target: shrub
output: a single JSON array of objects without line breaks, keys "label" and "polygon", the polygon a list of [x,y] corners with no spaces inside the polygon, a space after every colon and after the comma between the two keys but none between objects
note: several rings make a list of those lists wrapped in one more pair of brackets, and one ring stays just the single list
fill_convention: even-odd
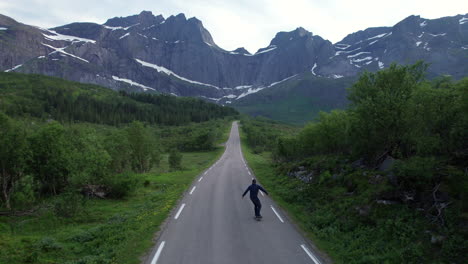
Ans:
[{"label": "shrub", "polygon": [[35,247],[44,252],[49,252],[54,250],[58,250],[62,249],[62,245],[59,244],[54,238],[48,237],[44,237],[35,243]]},{"label": "shrub", "polygon": [[168,159],[168,161],[170,168],[174,170],[181,169],[182,155],[180,152],[175,149],[172,149],[169,154]]},{"label": "shrub", "polygon": [[126,197],[128,195],[136,188],[137,184],[137,178],[136,178],[134,173],[130,172],[125,172],[123,173],[114,175],[114,176],[108,178],[104,185],[108,186],[110,188],[109,197],[119,199]]},{"label": "shrub", "polygon": [[69,190],[69,191],[63,193],[55,198],[53,202],[53,210],[55,215],[59,217],[71,217],[75,215],[81,211],[83,207],[85,201],[82,195],[73,191]]}]

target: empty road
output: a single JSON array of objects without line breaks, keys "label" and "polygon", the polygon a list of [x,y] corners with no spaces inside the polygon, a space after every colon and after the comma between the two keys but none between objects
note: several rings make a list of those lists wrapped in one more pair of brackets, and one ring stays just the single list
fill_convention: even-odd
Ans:
[{"label": "empty road", "polygon": [[[215,264],[266,263],[270,264],[279,263],[301,263],[316,264],[325,262],[311,247],[303,237],[293,226],[274,202],[266,195],[258,194],[262,204],[263,221],[258,222],[253,218],[254,214],[253,206],[248,194],[242,200],[241,195],[251,182],[253,175],[242,156],[237,122],[234,121],[225,151],[220,159],[196,179],[170,217],[169,221],[158,237],[157,242],[145,262],[149,264],[188,264],[207,264],[211,263]],[[270,186],[263,186],[268,191]]]}]

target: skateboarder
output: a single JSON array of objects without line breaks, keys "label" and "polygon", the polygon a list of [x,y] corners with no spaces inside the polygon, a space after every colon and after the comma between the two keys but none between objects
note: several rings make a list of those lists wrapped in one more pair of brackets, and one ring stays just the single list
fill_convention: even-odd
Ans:
[{"label": "skateboarder", "polygon": [[264,188],[259,185],[256,184],[256,180],[254,179],[252,179],[252,184],[248,187],[244,193],[243,192],[242,199],[250,190],[250,198],[252,202],[254,205],[255,217],[258,219],[262,218],[261,214],[260,216],[260,211],[262,206],[260,201],[258,197],[258,195],[259,189],[268,195],[268,193]]}]

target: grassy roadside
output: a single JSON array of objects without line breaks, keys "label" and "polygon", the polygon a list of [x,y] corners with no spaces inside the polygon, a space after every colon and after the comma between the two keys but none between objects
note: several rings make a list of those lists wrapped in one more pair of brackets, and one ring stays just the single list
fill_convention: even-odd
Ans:
[{"label": "grassy roadside", "polygon": [[263,152],[260,154],[254,154],[252,148],[247,145],[245,135],[241,129],[239,129],[242,151],[247,163],[263,186],[269,191],[271,197],[281,208],[287,212],[289,216],[299,227],[305,234],[307,238],[313,241],[320,249],[324,248],[324,244],[319,242],[307,225],[309,215],[305,213],[306,211],[304,207],[296,203],[286,201],[281,194],[287,189],[288,182],[284,181],[280,181],[275,177],[271,177],[277,174],[270,161],[271,153],[269,152]]},{"label": "grassy roadside", "polygon": [[[353,179],[355,191],[351,194],[344,185],[319,180],[328,175],[324,172],[317,183],[306,185],[299,180],[278,174],[270,159],[271,154],[267,152],[255,154],[245,142],[245,134],[241,135],[243,152],[247,161],[260,181],[269,191],[273,199],[282,207],[305,234],[311,240],[336,263],[458,263],[463,263],[461,253],[466,244],[462,236],[456,233],[450,233],[452,242],[447,245],[442,245],[433,239],[449,239],[427,230],[433,227],[422,213],[404,204],[396,204],[388,205],[370,201],[374,200],[377,194],[388,189],[385,185],[372,183],[368,180],[375,178],[376,172],[369,171],[363,172],[359,170],[350,174],[346,175],[347,179]],[[454,217],[456,208],[448,212],[448,217]],[[370,173],[364,178],[363,173]],[[448,258],[454,262],[446,261]]]},{"label": "grassy roadside", "polygon": [[[124,200],[85,200],[79,213],[69,218],[63,218],[55,216],[52,208],[43,208],[34,216],[8,217],[0,217],[0,263],[140,263],[139,258],[151,247],[154,233],[158,231],[161,225],[186,189],[190,186],[195,177],[212,164],[224,151],[224,147],[217,147],[214,151],[183,153],[182,165],[183,169],[179,171],[169,171],[167,156],[163,155],[160,167],[153,169],[150,173],[140,174],[135,191]],[[223,133],[223,140],[228,138],[230,124]]]}]

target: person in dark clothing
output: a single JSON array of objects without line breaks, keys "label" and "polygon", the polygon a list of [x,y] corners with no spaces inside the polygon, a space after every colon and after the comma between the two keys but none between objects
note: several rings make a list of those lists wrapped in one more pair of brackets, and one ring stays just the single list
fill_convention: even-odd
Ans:
[{"label": "person in dark clothing", "polygon": [[254,206],[255,217],[258,218],[262,218],[261,214],[260,216],[260,211],[262,206],[260,201],[258,197],[258,195],[259,189],[268,195],[268,192],[261,186],[256,184],[256,180],[254,179],[252,179],[252,184],[248,187],[244,193],[243,192],[242,199],[250,190],[250,198]]}]

